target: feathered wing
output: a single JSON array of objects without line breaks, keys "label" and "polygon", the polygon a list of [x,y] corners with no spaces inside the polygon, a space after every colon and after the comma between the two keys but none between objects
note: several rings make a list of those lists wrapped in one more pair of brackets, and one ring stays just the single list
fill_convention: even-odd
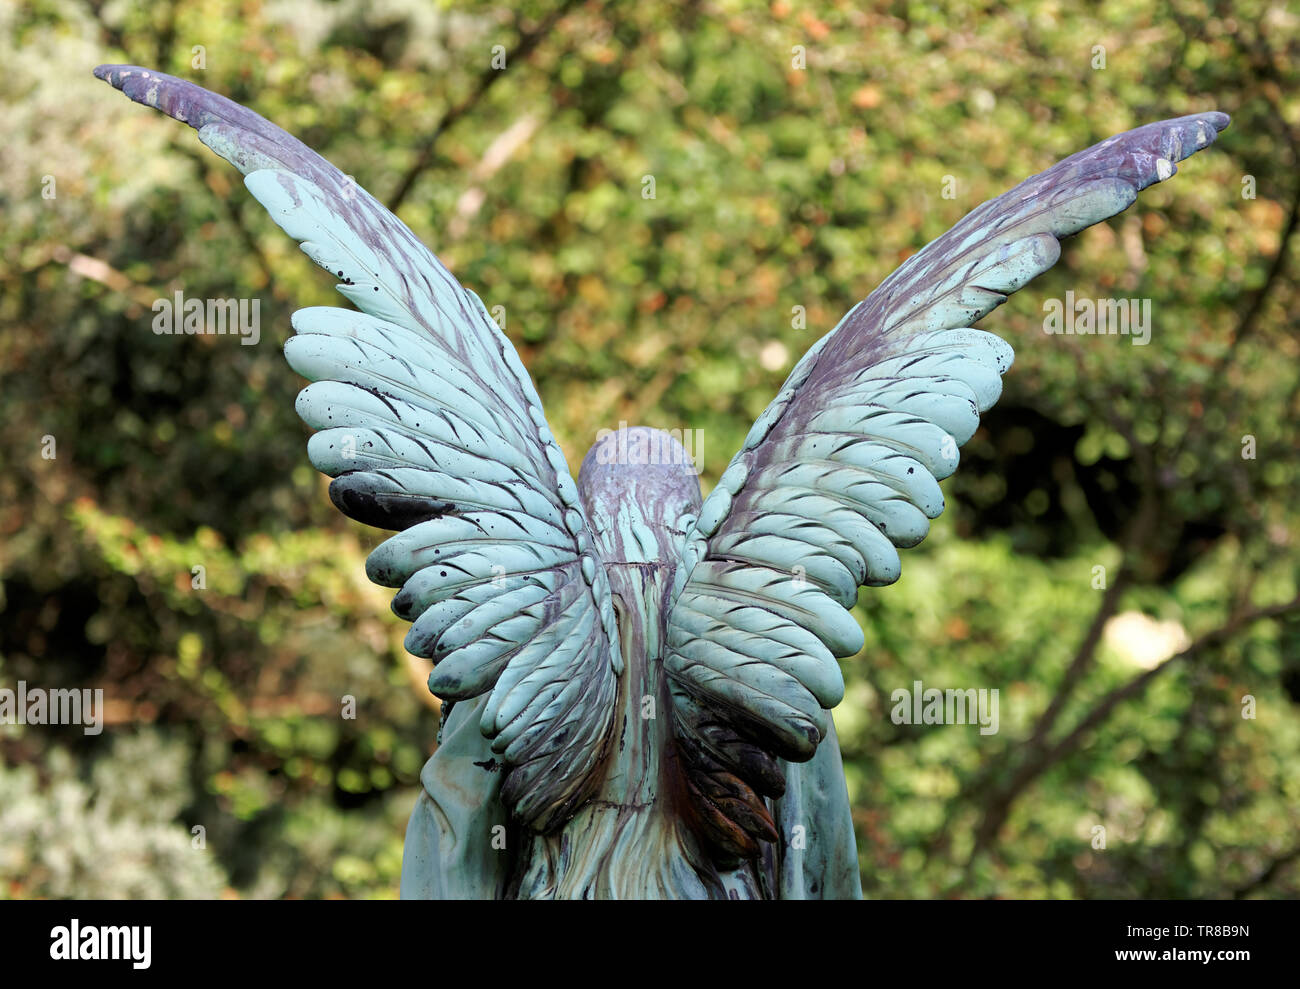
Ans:
[{"label": "feathered wing", "polygon": [[897,548],[916,545],[945,506],[938,484],[956,469],[958,452],[1001,393],[1001,376],[1014,360],[1010,345],[989,333],[968,328],[1058,259],[1061,239],[1126,209],[1142,189],[1175,173],[1175,163],[1211,143],[1228,122],[1226,114],[1210,112],[1142,126],[1077,154],[981,206],[901,266],[798,363],[778,396],[759,419],[703,507],[688,540],[669,625],[665,662],[696,825],[723,853],[750,856],[776,835],[762,798],[780,796],[784,784],[775,759],[808,760],[827,731],[827,712],[841,700],[844,688],[837,660],[862,648],[863,634],[850,613],[861,585],[889,585],[901,575]]},{"label": "feathered wing", "polygon": [[393,601],[394,612],[413,622],[405,646],[437,663],[429,687],[447,701],[489,694],[480,725],[507,768],[501,796],[521,821],[541,832],[560,824],[595,788],[609,739],[621,660],[610,587],[591,547],[587,521],[562,453],[548,430],[537,392],[510,343],[475,295],[462,287],[399,219],[308,147],[253,112],[183,80],[131,66],[100,66],[94,72],[133,99],[190,124],[203,142],[246,174],[245,185],[306,254],[340,280],[338,290],[360,309],[310,308],[297,311],[285,353],[294,369],[314,382],[300,393],[296,410],[316,430],[307,449],[314,466],[333,477],[329,496],[346,515],[376,527],[401,530],[370,554],[366,573],[380,585],[402,588]]}]

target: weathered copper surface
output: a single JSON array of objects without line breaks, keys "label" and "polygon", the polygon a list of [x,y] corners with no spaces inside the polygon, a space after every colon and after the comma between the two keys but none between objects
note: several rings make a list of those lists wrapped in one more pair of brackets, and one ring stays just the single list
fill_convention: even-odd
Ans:
[{"label": "weathered copper surface", "polygon": [[407,897],[859,897],[856,846],[831,712],[845,692],[837,661],[862,649],[864,635],[851,613],[861,586],[891,584],[901,573],[897,549],[917,544],[944,507],[938,483],[956,468],[959,449],[997,398],[1014,355],[1005,341],[969,327],[1058,259],[1061,239],[1122,210],[1228,125],[1226,114],[1204,113],[1139,127],[1081,152],[980,207],[904,264],[803,357],[706,500],[687,452],[669,435],[642,428],[607,433],[587,455],[575,482],[548,428],[538,394],[509,341],[482,307],[396,217],[304,145],[247,109],[180,79],[129,66],[100,66],[95,73],[131,97],[196,127],[201,140],[247,175],[246,186],[360,311],[314,307],[296,312],[286,358],[311,384],[298,396],[298,412],[317,431],[307,450],[341,511],[368,524],[397,531],[366,562],[372,580],[398,589],[393,610],[413,623],[406,648],[436,663],[429,687],[446,701],[442,744],[423,770],[424,791],[408,827],[402,889]]}]

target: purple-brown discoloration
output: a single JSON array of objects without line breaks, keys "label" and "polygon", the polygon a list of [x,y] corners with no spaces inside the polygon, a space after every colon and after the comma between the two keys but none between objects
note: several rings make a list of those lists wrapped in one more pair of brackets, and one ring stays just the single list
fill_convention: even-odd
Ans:
[{"label": "purple-brown discoloration", "polygon": [[[899,307],[972,260],[989,256],[1002,245],[1041,232],[1050,232],[1060,217],[1060,204],[1070,191],[1101,180],[1116,179],[1138,192],[1177,173],[1176,163],[1207,146],[1230,123],[1227,113],[1207,112],[1145,125],[1115,136],[1067,158],[977,208],[898,268],[852,312],[824,348],[810,377],[785,412],[772,440],[783,434],[798,433],[821,407],[817,397],[844,384],[860,369],[882,359],[901,341],[890,339],[880,328],[899,317]],[[759,449],[753,468],[765,465]],[[1025,212],[1026,202],[1034,201],[1038,208]]]},{"label": "purple-brown discoloration", "polygon": [[[634,427],[607,434],[586,453],[579,472],[578,485],[588,519],[592,525],[600,555],[605,562],[675,562],[680,534],[676,526],[684,514],[697,514],[701,501],[698,477],[690,455],[675,438],[664,432],[644,427]],[[653,532],[656,543],[648,544],[645,537]]]}]

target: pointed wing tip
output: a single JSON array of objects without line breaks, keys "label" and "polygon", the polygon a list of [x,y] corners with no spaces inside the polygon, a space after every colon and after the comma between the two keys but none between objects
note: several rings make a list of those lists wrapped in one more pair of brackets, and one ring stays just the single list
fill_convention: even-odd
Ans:
[{"label": "pointed wing tip", "polygon": [[107,82],[134,102],[157,110],[197,129],[211,121],[213,114],[225,100],[184,79],[135,65],[119,64],[101,64],[92,71],[95,77]]},{"label": "pointed wing tip", "polygon": [[1207,111],[1202,113],[1187,115],[1157,124],[1160,135],[1155,148],[1149,149],[1158,154],[1154,175],[1144,175],[1145,182],[1139,186],[1139,190],[1149,185],[1166,180],[1178,172],[1174,164],[1184,160],[1214,143],[1220,133],[1228,127],[1231,117],[1220,111]]},{"label": "pointed wing tip", "polygon": [[120,64],[101,64],[94,68],[93,73],[96,78],[107,82],[120,90],[126,75],[138,69],[138,67]]},{"label": "pointed wing tip", "polygon": [[343,182],[344,178],[335,168],[297,139],[248,108],[186,79],[134,65],[102,64],[92,70],[95,76],[113,86],[133,101],[168,115],[198,131],[200,141],[245,174],[262,169],[281,169],[289,171],[317,184],[327,186],[331,180]]},{"label": "pointed wing tip", "polygon": [[[95,77],[110,84],[136,102],[158,108],[157,91],[156,84],[165,81],[171,81],[173,77],[134,65],[120,64],[101,64],[92,71]],[[155,87],[144,85],[154,81]],[[150,96],[151,88],[154,95]]]},{"label": "pointed wing tip", "polygon": [[1155,142],[1148,143],[1144,140],[1132,149],[1140,152],[1133,160],[1134,171],[1124,177],[1138,192],[1169,179],[1178,173],[1177,163],[1183,161],[1214,143],[1218,136],[1229,124],[1230,116],[1219,111],[1206,111],[1160,122],[1152,126],[1155,132]]},{"label": "pointed wing tip", "polygon": [[[1231,119],[1229,115],[1220,111],[1207,111],[1202,113],[1194,114],[1179,118],[1174,122],[1181,125],[1182,146],[1174,149],[1178,154],[1178,160],[1184,159],[1213,143],[1219,135],[1229,126]],[[1206,128],[1207,123],[1212,131]],[[1191,137],[1190,141],[1185,139]]]}]

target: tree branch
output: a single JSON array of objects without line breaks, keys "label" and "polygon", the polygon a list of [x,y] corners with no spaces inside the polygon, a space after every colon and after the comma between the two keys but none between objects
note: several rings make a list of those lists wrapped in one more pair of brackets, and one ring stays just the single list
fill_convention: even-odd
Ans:
[{"label": "tree branch", "polygon": [[992,843],[1019,795],[1047,766],[1046,740],[1077,686],[1093,663],[1106,624],[1117,610],[1123,592],[1128,586],[1134,564],[1148,544],[1157,505],[1153,487],[1148,484],[1141,506],[1131,522],[1122,542],[1124,549],[1120,568],[1110,582],[1093,618],[1048,706],[1039,717],[1029,737],[1010,751],[1009,760],[1019,753],[1023,755],[1009,782],[1001,787],[989,787],[989,772],[982,773],[962,794],[988,793],[971,857]]},{"label": "tree branch", "polygon": [[577,6],[580,0],[563,0],[560,6],[549,14],[532,29],[521,33],[514,47],[506,55],[506,69],[489,68],[482,73],[470,95],[446,112],[425,141],[414,162],[401,179],[387,204],[389,211],[396,213],[411,191],[416,181],[432,162],[437,142],[443,133],[475,107],[515,61],[526,59],[560,19]]},{"label": "tree branch", "polygon": [[976,832],[976,839],[971,855],[972,859],[992,842],[1001,828],[1018,796],[1048,768],[1074,752],[1089,733],[1108,718],[1118,705],[1141,694],[1154,678],[1175,663],[1188,659],[1208,647],[1222,644],[1246,626],[1256,621],[1273,618],[1300,610],[1300,594],[1290,601],[1239,613],[1217,629],[1203,635],[1182,650],[1123,685],[1112,690],[1096,704],[1071,732],[1050,747],[1030,757],[1019,769],[1010,784],[1001,791],[990,804]]},{"label": "tree branch", "polygon": [[1283,868],[1300,858],[1300,846],[1296,846],[1289,851],[1273,859],[1263,871],[1252,880],[1232,892],[1233,899],[1243,899],[1251,893],[1269,884]]},{"label": "tree branch", "polygon": [[1283,280],[1289,259],[1291,242],[1300,224],[1300,181],[1297,181],[1289,210],[1289,217],[1280,239],[1279,247],[1273,259],[1264,283],[1254,294],[1249,306],[1239,321],[1238,328],[1227,349],[1218,362],[1211,380],[1220,381],[1227,366],[1234,358],[1240,344],[1256,327],[1263,309],[1275,286]]}]

